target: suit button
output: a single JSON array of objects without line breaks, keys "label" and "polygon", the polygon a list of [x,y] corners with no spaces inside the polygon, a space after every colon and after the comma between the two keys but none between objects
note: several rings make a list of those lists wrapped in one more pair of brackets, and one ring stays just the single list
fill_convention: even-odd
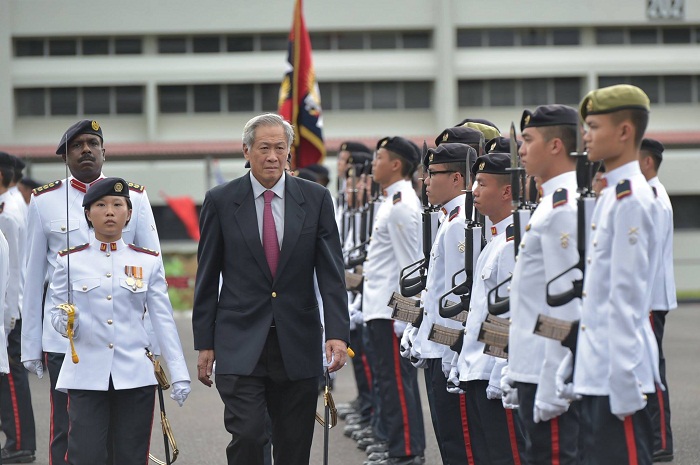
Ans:
[{"label": "suit button", "polygon": [[277,293],[276,292],[272,292],[271,295],[274,299],[275,298],[277,297]]},{"label": "suit button", "polygon": [[108,325],[112,325],[113,324],[113,320],[112,319],[108,319],[107,322]]},{"label": "suit button", "polygon": [[107,273],[106,276],[106,277],[111,278],[112,276],[112,274],[111,273]]},{"label": "suit button", "polygon": [[109,294],[106,298],[107,300],[111,300],[112,298],[111,294],[110,296]]},{"label": "suit button", "polygon": [[108,346],[108,348],[112,349],[114,347],[113,343],[109,343]]}]

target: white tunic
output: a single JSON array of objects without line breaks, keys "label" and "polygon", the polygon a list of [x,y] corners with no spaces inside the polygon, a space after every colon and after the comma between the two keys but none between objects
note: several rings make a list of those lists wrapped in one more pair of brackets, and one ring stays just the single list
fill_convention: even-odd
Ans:
[{"label": "white tunic", "polygon": [[654,177],[647,182],[656,190],[657,198],[657,203],[661,211],[661,217],[663,222],[656,227],[659,234],[658,240],[661,245],[660,260],[656,277],[654,279],[651,308],[654,310],[672,310],[677,308],[676,291],[673,262],[673,235],[674,231],[673,218],[673,209],[670,199],[664,186],[660,182],[658,177]]}]

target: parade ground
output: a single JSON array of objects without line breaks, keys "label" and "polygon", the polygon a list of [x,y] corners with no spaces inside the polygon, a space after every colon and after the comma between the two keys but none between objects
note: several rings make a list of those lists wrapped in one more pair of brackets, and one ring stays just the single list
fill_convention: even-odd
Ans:
[{"label": "parade ground", "polygon": [[[697,437],[700,417],[700,304],[682,304],[667,317],[665,348],[672,409],[672,423],[675,447],[675,465],[700,465],[700,442]],[[184,406],[180,409],[175,402],[166,397],[166,409],[181,453],[176,463],[182,465],[226,464],[225,448],[230,438],[223,425],[223,405],[215,388],[207,388],[196,379],[196,364],[197,354],[193,349],[190,312],[178,312],[176,319],[183,347],[192,379],[192,392]],[[48,377],[39,379],[30,374],[33,404],[37,431],[37,465],[48,465],[49,414],[50,410]],[[339,421],[338,426],[330,431],[330,442],[329,465],[361,465],[366,456],[353,441],[342,434],[343,421]],[[339,373],[333,393],[336,403],[352,401],[356,394],[352,370],[348,366]],[[427,438],[426,465],[437,465],[441,463],[430,421],[427,400],[423,391],[422,405]],[[317,424],[310,464],[319,465],[323,464],[323,429]],[[156,415],[152,440],[152,451],[158,458],[163,459],[163,439]],[[422,373],[419,373],[421,384],[423,386]],[[323,407],[319,401],[319,412]]]}]

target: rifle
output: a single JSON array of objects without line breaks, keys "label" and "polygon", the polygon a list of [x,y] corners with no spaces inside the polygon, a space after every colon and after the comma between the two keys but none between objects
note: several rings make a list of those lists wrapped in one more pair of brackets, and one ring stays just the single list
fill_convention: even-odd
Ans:
[{"label": "rifle", "polygon": [[[511,123],[510,134],[510,144],[511,166],[508,170],[511,176],[511,185],[514,231],[514,253],[517,259],[518,251],[525,227],[533,210],[533,206],[526,201],[524,192],[525,180],[525,172],[520,163],[515,128],[513,123]],[[512,275],[489,291],[488,296],[488,310],[491,315],[501,315],[509,311],[510,304],[509,297],[499,297],[498,290],[511,282]]]},{"label": "rifle", "polygon": [[[425,289],[427,278],[427,273],[433,241],[433,227],[432,229],[433,216],[439,209],[430,205],[427,196],[425,183],[423,182],[421,197],[422,208],[423,206],[422,218],[423,258],[403,268],[400,274],[400,291],[403,296],[407,297],[411,297],[415,296]],[[427,144],[424,140],[422,160],[424,160],[427,153]]]},{"label": "rifle", "polygon": [[[367,253],[367,248],[371,236],[370,232],[373,224],[375,211],[374,206],[379,190],[377,184],[371,181],[372,183],[370,196],[367,195],[366,184],[360,193],[361,206],[355,212],[353,216],[353,230],[356,231],[353,237],[353,247],[347,251],[346,268],[353,268],[365,262]],[[366,180],[371,180],[371,163],[366,162],[361,170],[361,175]],[[358,214],[360,224],[356,227],[357,218]]]}]

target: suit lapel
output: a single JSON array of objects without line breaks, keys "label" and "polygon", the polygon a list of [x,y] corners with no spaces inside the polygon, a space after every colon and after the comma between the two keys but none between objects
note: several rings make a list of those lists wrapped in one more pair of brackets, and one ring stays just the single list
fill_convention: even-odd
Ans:
[{"label": "suit lapel", "polygon": [[305,216],[305,212],[302,206],[305,201],[302,193],[298,185],[299,181],[291,176],[287,176],[285,182],[285,210],[284,235],[276,276],[280,277],[294,250],[304,223]]},{"label": "suit lapel", "polygon": [[242,235],[257,263],[269,281],[272,281],[272,276],[264,252],[260,238],[256,211],[252,187],[249,175],[245,175],[241,180],[233,194],[233,200],[238,206],[235,211],[234,215]]}]

